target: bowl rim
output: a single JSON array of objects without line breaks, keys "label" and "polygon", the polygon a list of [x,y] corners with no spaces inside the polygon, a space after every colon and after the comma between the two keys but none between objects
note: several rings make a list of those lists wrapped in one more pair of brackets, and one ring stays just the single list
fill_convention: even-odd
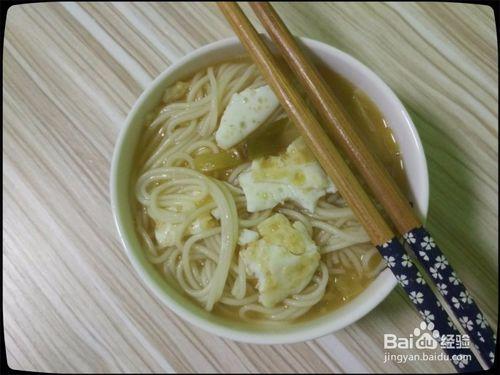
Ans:
[{"label": "bowl rim", "polygon": [[[382,288],[372,295],[353,311],[342,315],[340,319],[323,320],[314,324],[295,327],[291,326],[290,330],[277,332],[272,330],[268,332],[243,330],[209,321],[186,307],[159,287],[151,274],[146,271],[141,264],[139,257],[134,253],[125,228],[124,220],[120,214],[117,187],[120,159],[124,152],[124,142],[132,125],[132,121],[153,91],[174,72],[185,64],[220,49],[230,47],[236,47],[241,44],[237,37],[230,37],[207,44],[194,50],[181,58],[169,66],[150,83],[146,87],[135,102],[127,116],[124,125],[120,130],[114,149],[111,163],[110,186],[111,206],[114,220],[119,236],[128,258],[144,283],[172,311],[186,321],[208,332],[237,341],[258,344],[282,344],[299,342],[323,336],[344,328],[353,323],[368,313],[381,303],[393,289],[397,283],[390,270],[384,269],[370,285]],[[318,49],[329,49],[331,53],[335,53],[348,64],[364,71],[379,88],[386,97],[397,105],[409,127],[410,133],[419,151],[417,162],[421,165],[424,179],[419,193],[422,197],[421,216],[425,217],[427,213],[429,197],[429,186],[427,164],[421,141],[414,124],[400,100],[384,81],[370,69],[352,56],[328,44],[301,36],[300,41],[313,50]],[[341,309],[354,303],[356,299],[341,307]],[[310,322],[320,321],[320,317]]]}]

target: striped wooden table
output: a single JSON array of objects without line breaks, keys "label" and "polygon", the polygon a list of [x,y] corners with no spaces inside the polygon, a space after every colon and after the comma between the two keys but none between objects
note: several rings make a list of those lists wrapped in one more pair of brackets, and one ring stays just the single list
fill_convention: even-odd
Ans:
[{"label": "striped wooden table", "polygon": [[[205,44],[233,35],[214,3],[53,3],[15,6],[9,9],[4,41],[3,214],[3,311],[8,364],[12,368],[35,371],[72,372],[375,372],[453,371],[451,364],[438,361],[384,362],[383,333],[393,333],[406,338],[420,321],[401,291],[397,290],[362,320],[339,332],[311,341],[292,345],[262,346],[241,344],[213,336],[182,321],[152,295],[133,270],[120,245],[110,209],[108,180],[113,146],[129,109],[146,85],[165,68],[189,52]],[[431,191],[429,227],[493,325],[497,324],[498,286],[498,126],[498,80],[495,23],[492,9],[483,6],[455,4],[283,3],[275,5],[294,33],[327,42],[355,56],[379,74],[397,93],[409,110],[423,140],[430,171]]]}]

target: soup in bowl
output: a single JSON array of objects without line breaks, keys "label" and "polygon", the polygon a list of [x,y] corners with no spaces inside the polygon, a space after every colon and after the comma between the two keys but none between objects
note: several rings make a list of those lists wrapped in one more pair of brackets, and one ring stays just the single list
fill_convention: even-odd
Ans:
[{"label": "soup in bowl", "polygon": [[[354,215],[306,145],[237,39],[231,38],[198,49],[170,67],[151,84],[134,105],[116,146],[111,173],[111,195],[116,224],[130,260],[149,287],[173,310],[188,321],[215,334],[242,341],[258,343],[281,343],[303,341],[340,329],[362,317],[384,299],[396,284],[395,280]],[[428,177],[422,146],[409,116],[393,92],[371,71],[352,57],[328,45],[307,39],[301,39],[367,145],[379,158],[422,216],[426,215],[428,199]]]}]

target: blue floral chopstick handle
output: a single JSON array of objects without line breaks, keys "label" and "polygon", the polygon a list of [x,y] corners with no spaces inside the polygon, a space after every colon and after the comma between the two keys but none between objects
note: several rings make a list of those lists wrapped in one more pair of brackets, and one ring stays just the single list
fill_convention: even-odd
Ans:
[{"label": "blue floral chopstick handle", "polygon": [[[377,247],[386,262],[388,267],[392,271],[399,283],[405,290],[411,300],[425,321],[433,324],[436,332],[433,336],[438,343],[442,343],[450,335],[456,336],[460,334],[453,323],[449,318],[439,301],[425,281],[397,238],[393,239]],[[446,345],[441,345],[449,357],[458,372],[463,372],[482,371],[482,367],[469,349],[465,348],[450,348]]]},{"label": "blue floral chopstick handle", "polygon": [[420,227],[410,231],[403,235],[406,242],[411,248],[419,261],[433,280],[441,294],[449,305],[461,324],[468,333],[472,342],[473,342],[483,358],[489,364],[493,366],[496,340],[493,332],[487,321],[467,290],[458,277],[444,255],[441,251],[425,228]]}]

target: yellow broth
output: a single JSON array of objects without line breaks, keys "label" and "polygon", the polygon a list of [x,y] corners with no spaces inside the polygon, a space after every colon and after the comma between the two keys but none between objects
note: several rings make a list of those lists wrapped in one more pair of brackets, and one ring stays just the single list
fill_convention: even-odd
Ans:
[{"label": "yellow broth", "polygon": [[323,78],[325,79],[336,97],[342,105],[349,118],[351,119],[351,123],[364,143],[381,162],[400,188],[406,193],[408,192],[408,187],[405,173],[400,151],[389,125],[376,105],[364,92],[355,86],[348,80],[324,65],[317,64],[318,69]]}]

